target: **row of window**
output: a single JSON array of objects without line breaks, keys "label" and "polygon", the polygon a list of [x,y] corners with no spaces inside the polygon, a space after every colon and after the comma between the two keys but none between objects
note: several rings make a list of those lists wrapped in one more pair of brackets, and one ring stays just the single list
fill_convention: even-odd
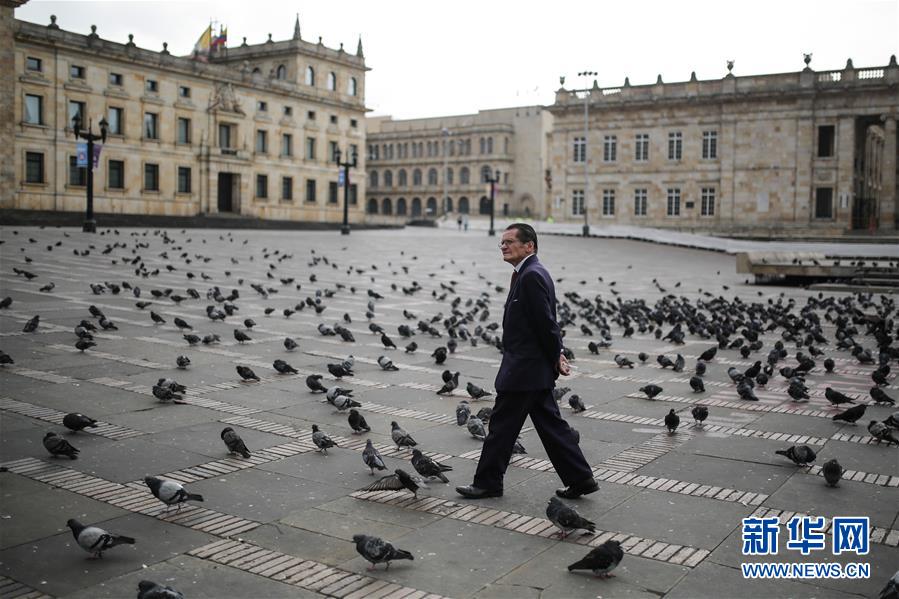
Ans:
[{"label": "row of window", "polygon": [[[410,148],[412,158],[447,156],[464,156],[472,154],[472,139],[451,139],[450,140],[434,141],[375,144],[368,144],[368,160],[384,160],[410,158]],[[481,155],[489,155],[494,153],[494,137],[479,137],[479,147]],[[505,137],[503,141],[505,154],[509,154],[509,138]]]},{"label": "row of window", "polygon": [[[712,160],[717,159],[718,134],[716,130],[702,131],[701,157],[705,160]],[[648,162],[650,158],[650,135],[646,133],[637,133],[634,137],[634,162]],[[683,155],[683,136],[681,132],[668,132],[667,160],[677,161],[681,160]],[[603,140],[603,147],[602,158],[603,162],[618,162],[618,135],[604,135]],[[584,163],[587,158],[587,146],[585,137],[575,137],[573,141],[573,163]]]},{"label": "row of window", "polygon": [[[255,182],[255,197],[260,200],[269,199],[269,176],[265,174],[257,174]],[[294,184],[292,176],[282,176],[280,201],[292,201],[294,197],[293,190]],[[317,181],[313,179],[305,179],[305,203],[317,203]],[[340,193],[340,187],[338,181],[329,181],[328,188],[327,204],[338,204]],[[350,184],[347,198],[350,205],[356,205],[358,200],[357,184]]]},{"label": "row of window", "polygon": [[[704,217],[711,217],[715,215],[716,188],[710,187],[703,187],[700,194],[700,215]],[[666,193],[666,215],[670,217],[680,216],[682,195],[680,188],[667,188]],[[636,188],[633,194],[633,216],[647,216],[648,198],[648,190],[644,188]],[[602,189],[602,197],[601,214],[605,217],[613,217],[616,212],[616,189]],[[584,215],[584,189],[572,190],[571,215],[576,216]],[[687,202],[687,208],[692,208],[692,203]]]},{"label": "row of window", "polygon": [[[462,166],[459,170],[459,185],[466,185],[471,183],[470,169]],[[412,186],[423,186],[423,169],[415,168],[412,172]],[[438,185],[439,174],[437,168],[430,168],[427,172],[427,185]],[[407,173],[406,169],[398,169],[397,174],[397,185],[404,188],[408,185]],[[379,188],[379,171],[373,169],[369,174],[369,187],[374,188]],[[394,187],[393,172],[386,169],[383,173],[383,187]],[[480,170],[480,181],[484,182],[493,174],[490,165],[483,165]],[[453,167],[446,167],[445,184],[454,185],[454,171]],[[503,183],[508,185],[509,179],[509,173],[505,172]]]},{"label": "row of window", "polygon": [[[86,80],[87,76],[86,66],[81,65],[69,64],[69,78],[73,80]],[[43,72],[43,59],[31,56],[26,56],[25,65],[27,71],[39,73]],[[328,91],[336,91],[338,87],[338,75],[332,71],[326,76],[326,87]],[[358,80],[354,77],[348,77],[346,85],[346,93],[351,96],[356,96],[358,92]],[[121,73],[109,72],[108,79],[110,85],[122,87],[124,78]],[[316,74],[314,67],[307,66],[305,73],[305,83],[309,86],[315,86]],[[158,81],[154,79],[145,79],[145,91],[149,93],[158,93]],[[287,79],[287,67],[282,64],[276,68],[275,75],[277,79],[283,80]],[[179,86],[179,97],[190,98],[190,88],[186,86]],[[253,70],[254,74],[261,73],[258,67]]]},{"label": "row of window", "polygon": [[[401,197],[396,200],[396,207],[394,213],[393,201],[389,198],[383,198],[380,203],[376,198],[370,198],[367,203],[366,212],[370,214],[396,215],[403,216],[407,215],[407,202],[405,198]],[[481,196],[477,212],[482,215],[491,215],[491,204],[488,197]],[[410,216],[415,217],[422,215],[422,202],[420,197],[412,198]],[[462,196],[458,202],[458,214],[469,214],[471,209],[468,197]],[[437,213],[438,200],[434,197],[429,197],[425,206],[427,215],[431,216]],[[445,212],[453,212],[454,201],[452,197],[445,197]],[[509,215],[509,207],[508,203],[503,203],[502,212],[505,217]],[[529,215],[529,207],[524,209]]]}]

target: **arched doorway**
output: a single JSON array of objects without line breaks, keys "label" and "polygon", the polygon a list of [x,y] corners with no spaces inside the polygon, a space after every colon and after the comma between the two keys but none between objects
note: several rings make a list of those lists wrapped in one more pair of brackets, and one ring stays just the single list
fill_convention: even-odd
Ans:
[{"label": "arched doorway", "polygon": [[490,201],[488,197],[482,196],[480,200],[479,209],[479,214],[484,215],[490,215]]},{"label": "arched doorway", "polygon": [[417,198],[413,198],[411,208],[411,217],[420,217],[422,213],[422,203],[420,198],[416,197]]},{"label": "arched doorway", "polygon": [[407,213],[407,204],[405,198],[400,198],[397,200],[396,211],[397,216],[405,216]]},{"label": "arched doorway", "polygon": [[368,214],[378,214],[378,203],[376,199],[372,198],[368,202],[368,211],[367,209]]},{"label": "arched doorway", "polygon": [[445,199],[446,203],[446,212],[452,212],[453,210],[453,201],[451,197],[448,197]]},{"label": "arched doorway", "polygon": [[385,215],[392,215],[393,213],[391,200],[388,198],[384,198],[382,201],[382,208],[381,213]]},{"label": "arched doorway", "polygon": [[427,208],[426,213],[427,216],[435,216],[437,212],[437,202],[435,197],[428,197],[426,207]]},{"label": "arched doorway", "polygon": [[459,212],[463,214],[469,214],[470,211],[468,198],[463,196],[459,200]]}]

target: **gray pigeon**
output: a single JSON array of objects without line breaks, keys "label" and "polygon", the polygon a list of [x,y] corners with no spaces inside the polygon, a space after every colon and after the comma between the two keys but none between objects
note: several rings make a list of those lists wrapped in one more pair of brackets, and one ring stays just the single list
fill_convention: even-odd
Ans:
[{"label": "gray pigeon", "polygon": [[144,477],[145,484],[149,487],[154,496],[168,506],[175,505],[180,509],[182,503],[189,501],[204,501],[203,495],[189,493],[180,482],[173,481],[151,476]]},{"label": "gray pigeon", "polygon": [[365,491],[398,490],[407,489],[417,498],[417,491],[421,488],[428,488],[423,479],[412,476],[402,469],[396,469],[393,474],[382,477],[373,483],[360,490]]},{"label": "gray pigeon", "polygon": [[168,387],[157,385],[152,386],[152,392],[154,396],[161,401],[165,402],[170,401],[179,402],[183,400],[183,396],[173,391]]},{"label": "gray pigeon", "polygon": [[816,459],[816,452],[806,445],[795,446],[795,445],[785,450],[776,450],[775,453],[786,457],[792,461],[797,465],[804,466],[810,466],[812,462]]},{"label": "gray pigeon", "polygon": [[178,355],[176,359],[176,364],[179,369],[186,369],[191,363],[190,359],[186,356],[182,355]]},{"label": "gray pigeon", "polygon": [[356,408],[361,407],[361,403],[357,402],[347,395],[342,394],[338,394],[333,397],[328,397],[328,402],[332,404],[340,413],[350,408]]},{"label": "gray pigeon", "polygon": [[572,394],[569,398],[569,405],[575,413],[585,412],[586,408],[581,398],[576,394]]},{"label": "gray pigeon", "polygon": [[328,435],[320,430],[317,424],[312,424],[312,441],[319,449],[320,453],[326,454],[329,448],[338,446]]},{"label": "gray pigeon", "polygon": [[79,546],[89,553],[91,553],[93,558],[102,558],[102,552],[118,545],[127,544],[135,544],[135,539],[130,537],[110,533],[98,527],[92,526],[84,526],[77,520],[73,519],[69,519],[66,524],[72,531],[74,537]]},{"label": "gray pigeon", "polygon": [[668,430],[669,434],[674,434],[678,427],[680,422],[680,418],[677,414],[674,409],[670,409],[669,413],[665,416],[664,421],[665,425]]},{"label": "gray pigeon", "polygon": [[254,380],[256,381],[260,381],[260,379],[251,368],[241,365],[237,365],[236,369],[238,373],[244,381]]},{"label": "gray pigeon", "polygon": [[419,449],[413,449],[412,454],[411,462],[417,473],[426,478],[433,478],[435,477],[448,484],[450,480],[442,473],[454,470],[451,466],[442,464],[425,455]]},{"label": "gray pigeon", "polygon": [[277,358],[273,363],[273,368],[281,374],[297,374],[298,372],[296,369],[286,362]]},{"label": "gray pigeon", "polygon": [[568,571],[581,570],[591,570],[596,577],[603,578],[608,578],[614,576],[610,573],[620,564],[624,554],[619,541],[610,540],[593,549],[582,559],[568,566]]},{"label": "gray pigeon", "polygon": [[704,381],[698,376],[695,375],[690,378],[689,383],[694,393],[700,393],[705,392]]},{"label": "gray pigeon", "polygon": [[639,388],[639,391],[643,392],[649,399],[653,399],[664,390],[660,386],[653,384],[649,384]]},{"label": "gray pigeon", "polygon": [[234,329],[233,334],[234,338],[241,344],[247,341],[252,341],[251,337],[239,329]]},{"label": "gray pigeon", "polygon": [[249,459],[251,455],[242,438],[231,427],[227,427],[222,430],[220,435],[230,453],[241,454],[244,458]]},{"label": "gray pigeon", "polygon": [[615,354],[614,359],[615,363],[621,368],[627,368],[634,369],[634,363],[628,358],[619,354]]},{"label": "gray pigeon", "polygon": [[354,408],[350,410],[348,417],[348,422],[353,431],[354,434],[371,431],[371,429],[367,423],[363,415]]},{"label": "gray pigeon", "polygon": [[22,332],[31,333],[37,330],[39,324],[40,318],[39,314],[34,316],[34,317],[27,321]]},{"label": "gray pigeon", "polygon": [[79,413],[69,413],[64,416],[63,421],[63,425],[74,432],[78,432],[86,428],[97,428],[96,420]]},{"label": "gray pigeon", "polygon": [[68,457],[73,460],[77,458],[80,451],[64,439],[52,432],[47,432],[43,439],[43,444],[49,453],[55,457],[62,456]]},{"label": "gray pigeon", "polygon": [[483,442],[486,438],[487,434],[482,420],[476,416],[471,416],[467,423],[468,430],[472,437]]},{"label": "gray pigeon", "polygon": [[576,530],[586,530],[592,533],[595,532],[595,524],[592,522],[580,516],[574,508],[567,505],[556,497],[551,497],[546,508],[546,516],[559,530],[558,535],[561,540]]},{"label": "gray pigeon", "polygon": [[886,441],[889,445],[894,443],[899,446],[899,440],[893,433],[892,429],[884,423],[872,420],[869,424],[867,428],[870,434],[876,439],[879,444],[882,441]]},{"label": "gray pigeon", "polygon": [[386,466],[381,455],[373,445],[371,439],[367,439],[365,447],[363,451],[363,462],[371,469],[371,475],[374,475],[374,469],[385,470]]},{"label": "gray pigeon", "polygon": [[828,486],[832,487],[836,487],[843,474],[844,470],[836,459],[832,459],[822,465],[822,473]]},{"label": "gray pigeon", "polygon": [[377,360],[378,363],[381,368],[386,371],[399,371],[398,367],[386,356],[379,356]]},{"label": "gray pigeon", "polygon": [[413,447],[417,445],[417,442],[395,421],[391,421],[391,437],[397,448],[404,447]]},{"label": "gray pigeon", "polygon": [[298,347],[298,345],[291,337],[285,337],[283,344],[287,351],[292,351]]},{"label": "gray pigeon", "polygon": [[389,569],[390,562],[396,560],[414,560],[413,556],[410,552],[400,549],[395,548],[392,544],[378,537],[361,534],[353,535],[353,541],[356,545],[357,552],[367,561],[372,565],[367,569],[372,571],[378,563],[387,563],[386,569]]},{"label": "gray pigeon", "polygon": [[458,426],[464,426],[467,422],[471,413],[469,404],[466,400],[462,400],[457,406],[455,412]]},{"label": "gray pigeon", "polygon": [[169,586],[163,586],[152,581],[142,580],[138,584],[139,593],[137,599],[185,599],[182,593]]},{"label": "gray pigeon", "polygon": [[471,397],[476,400],[492,395],[493,394],[477,386],[470,382],[467,382],[466,390]]}]

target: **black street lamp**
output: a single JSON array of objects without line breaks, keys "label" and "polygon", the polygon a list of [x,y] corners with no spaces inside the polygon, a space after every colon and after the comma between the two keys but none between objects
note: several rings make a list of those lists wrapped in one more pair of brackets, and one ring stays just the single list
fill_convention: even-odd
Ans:
[{"label": "black street lamp", "polygon": [[500,170],[495,170],[495,176],[491,178],[489,172],[484,172],[484,178],[485,182],[490,184],[490,226],[488,232],[488,236],[495,236],[494,221],[494,210],[495,188],[500,179]]},{"label": "black street lamp", "polygon": [[96,232],[96,223],[93,212],[93,179],[94,157],[94,142],[98,140],[105,144],[108,131],[108,124],[104,116],[99,123],[100,133],[95,135],[92,131],[92,121],[89,121],[87,130],[81,130],[82,123],[80,114],[76,114],[72,122],[74,135],[76,139],[81,138],[87,142],[87,180],[86,184],[87,202],[85,220],[83,227],[83,232]]},{"label": "black street lamp", "polygon": [[338,169],[343,168],[344,172],[343,182],[344,184],[344,199],[343,222],[341,229],[341,235],[347,235],[351,232],[348,220],[348,207],[349,201],[348,197],[350,188],[349,171],[350,168],[356,168],[358,158],[356,149],[354,148],[351,155],[351,161],[341,162],[341,152],[339,148],[335,148],[334,159],[338,166]]}]

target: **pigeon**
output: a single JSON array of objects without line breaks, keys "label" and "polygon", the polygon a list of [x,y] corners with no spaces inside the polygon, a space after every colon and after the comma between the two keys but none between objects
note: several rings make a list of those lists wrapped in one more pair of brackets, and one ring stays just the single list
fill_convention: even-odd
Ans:
[{"label": "pigeon", "polygon": [[141,580],[138,585],[139,593],[137,599],[184,599],[183,594],[172,587],[164,586],[148,580]]},{"label": "pigeon", "polygon": [[758,397],[755,395],[754,390],[752,386],[747,380],[743,380],[737,387],[737,392],[740,398],[744,400],[751,401],[758,401]]},{"label": "pigeon", "polygon": [[393,341],[386,334],[382,333],[381,336],[381,341],[382,345],[386,348],[396,349],[397,347]]},{"label": "pigeon", "polygon": [[406,353],[413,353],[418,349],[418,345],[417,343],[413,341],[404,347]]},{"label": "pigeon", "polygon": [[388,475],[381,478],[360,490],[365,491],[398,490],[407,489],[417,498],[417,491],[421,488],[428,488],[423,480],[417,477],[412,476],[402,469],[396,469],[392,475]]},{"label": "pigeon", "polygon": [[330,374],[339,379],[344,377],[353,375],[352,369],[345,366],[345,364],[338,364],[330,363],[326,365]]},{"label": "pigeon", "polygon": [[546,516],[559,530],[558,534],[559,539],[563,539],[576,530],[585,530],[591,533],[595,533],[595,524],[579,515],[577,511],[572,507],[567,505],[556,497],[551,497],[546,508]]},{"label": "pigeon", "polygon": [[327,401],[330,403],[340,412],[346,411],[348,409],[361,407],[362,404],[352,399],[350,395],[342,393],[336,393],[332,394],[330,389],[326,395]]},{"label": "pigeon", "polygon": [[492,416],[493,412],[493,408],[489,407],[483,407],[477,412],[476,417],[486,424],[487,424]]},{"label": "pigeon", "polygon": [[298,346],[295,340],[289,337],[286,337],[283,342],[284,347],[289,351],[295,350]]},{"label": "pigeon", "polygon": [[899,411],[893,413],[884,420],[883,423],[890,427],[895,429],[899,429]]},{"label": "pigeon", "polygon": [[353,431],[354,434],[365,432],[370,432],[371,430],[362,414],[358,412],[355,408],[351,408],[348,417],[348,422]]},{"label": "pigeon", "polygon": [[478,416],[471,416],[467,423],[467,428],[472,437],[483,442],[486,439],[487,433],[485,429],[484,423]]},{"label": "pigeon", "polygon": [[237,372],[241,377],[245,381],[251,380],[260,381],[260,379],[254,372],[250,367],[239,365],[235,367]]},{"label": "pigeon", "polygon": [[481,388],[469,381],[466,386],[466,390],[471,397],[476,400],[484,398],[492,395],[493,394]]},{"label": "pigeon", "polygon": [[373,445],[371,439],[366,439],[366,445],[362,453],[363,461],[370,469],[370,474],[374,475],[374,469],[382,470],[386,470],[386,465],[385,465],[382,457],[378,451]]},{"label": "pigeon", "polygon": [[0,365],[14,364],[15,363],[12,357],[7,354],[1,350],[0,351]]},{"label": "pigeon", "polygon": [[844,411],[832,417],[833,421],[844,421],[853,424],[857,422],[865,413],[867,405],[863,404],[859,404],[851,407]]},{"label": "pigeon", "polygon": [[667,355],[662,354],[657,357],[657,361],[660,366],[664,369],[669,367],[673,367],[676,363],[666,356]]},{"label": "pigeon", "polygon": [[189,501],[204,501],[203,495],[189,493],[180,482],[150,476],[146,476],[144,481],[151,491],[154,496],[168,506],[175,505],[180,509],[182,503]]},{"label": "pigeon", "polygon": [[629,368],[634,369],[634,364],[631,360],[626,357],[619,354],[615,354],[614,359],[615,363],[617,364],[619,368]]},{"label": "pigeon", "polygon": [[717,346],[714,346],[704,351],[700,354],[699,359],[704,362],[708,362],[715,358],[718,348]]},{"label": "pigeon", "polygon": [[75,344],[75,347],[82,352],[92,347],[96,347],[96,343],[90,340],[86,339],[78,339]]},{"label": "pigeon", "polygon": [[178,355],[176,359],[176,364],[179,369],[186,369],[191,363],[190,359],[186,356],[182,355]]},{"label": "pigeon", "polygon": [[816,452],[806,445],[795,446],[795,445],[785,450],[776,450],[775,453],[786,457],[792,461],[797,465],[802,466],[810,465],[816,458]]},{"label": "pigeon", "polygon": [[414,560],[414,556],[410,552],[400,549],[395,548],[392,544],[378,537],[361,534],[353,535],[353,541],[356,545],[357,552],[367,561],[372,565],[367,569],[372,571],[378,563],[386,563],[389,570],[390,561],[399,560]]},{"label": "pigeon", "polygon": [[43,439],[43,444],[49,453],[55,457],[64,456],[68,457],[73,460],[77,458],[80,451],[69,443],[68,441],[58,436],[55,432],[47,432]]},{"label": "pigeon", "polygon": [[192,326],[182,319],[178,317],[173,318],[173,323],[180,329],[194,330]]},{"label": "pigeon", "polygon": [[179,402],[183,400],[183,396],[178,393],[167,386],[162,386],[157,384],[152,387],[152,394],[161,401],[166,402],[170,401]]},{"label": "pigeon", "polygon": [[431,355],[435,360],[436,364],[441,365],[446,361],[447,355],[447,349],[442,346],[435,349]]},{"label": "pigeon", "polygon": [[234,329],[233,334],[234,338],[241,344],[247,341],[252,341],[251,337],[246,334],[240,329]]},{"label": "pigeon", "polygon": [[385,356],[379,356],[377,360],[378,364],[383,370],[388,371],[399,371],[398,367],[388,358]]},{"label": "pigeon", "polygon": [[437,394],[443,395],[452,393],[458,386],[459,373],[452,374],[448,369],[443,374],[444,385],[437,391]]},{"label": "pigeon", "polygon": [[248,318],[244,320],[244,325],[248,330],[253,328],[256,324],[255,321],[250,318]]},{"label": "pigeon", "polygon": [[449,483],[448,478],[442,473],[454,470],[451,466],[442,464],[422,454],[418,448],[412,450],[412,454],[411,463],[418,474],[426,478],[438,478],[444,483]]},{"label": "pigeon", "polygon": [[27,321],[22,331],[26,333],[31,333],[37,330],[39,323],[40,319],[40,315],[36,315]]},{"label": "pigeon", "polygon": [[[893,433],[892,429],[884,423],[872,420],[869,424],[867,428],[870,434],[876,439],[879,444],[882,441],[886,441],[889,445],[894,443],[899,446],[899,439]],[[46,438],[45,440],[45,447],[46,445]]]},{"label": "pigeon", "polygon": [[695,375],[690,378],[689,383],[694,393],[700,393],[705,392],[704,381],[698,376]]},{"label": "pigeon", "polygon": [[317,424],[312,424],[312,442],[319,448],[319,452],[323,454],[327,454],[327,449],[334,447],[339,447],[328,435],[320,430]]},{"label": "pigeon", "polygon": [[85,526],[75,519],[69,519],[66,524],[72,531],[74,537],[78,545],[83,549],[92,555],[93,558],[102,558],[102,552],[118,545],[127,544],[135,544],[135,539],[130,537],[110,533],[98,527],[92,526]]},{"label": "pigeon", "polygon": [[151,320],[156,324],[165,324],[166,320],[161,316],[153,311],[151,311],[150,314]]},{"label": "pigeon", "polygon": [[417,445],[417,442],[395,421],[391,421],[391,437],[398,449],[401,447],[413,447]]},{"label": "pigeon", "polygon": [[645,363],[649,358],[648,354],[644,352],[640,352],[637,356],[641,363]]},{"label": "pigeon", "polygon": [[309,389],[314,392],[326,392],[327,388],[320,382],[324,375],[314,374],[307,376],[306,380],[306,384]]},{"label": "pigeon", "polygon": [[835,368],[835,363],[833,359],[829,358],[826,358],[823,363],[826,371],[828,373],[829,373],[833,372],[834,366]]},{"label": "pigeon", "polygon": [[653,384],[649,384],[638,389],[645,394],[649,399],[653,399],[663,391],[663,389],[657,385]]},{"label": "pigeon", "polygon": [[469,404],[466,400],[462,400],[457,406],[455,412],[458,426],[462,426],[466,425],[470,416],[470,408]]},{"label": "pigeon", "polygon": [[[527,452],[520,440],[521,439],[516,439],[513,449],[512,454],[527,454]],[[579,443],[580,438],[579,433],[575,429],[571,428],[573,434],[574,434],[576,443]]]},{"label": "pigeon", "polygon": [[249,459],[251,455],[244,442],[237,432],[235,432],[232,427],[227,427],[222,430],[220,435],[230,453],[241,454],[244,458]]},{"label": "pigeon", "polygon": [[886,394],[886,392],[876,386],[871,388],[869,392],[871,397],[877,404],[884,403],[891,405],[895,405],[895,399]]},{"label": "pigeon", "polygon": [[832,487],[836,487],[843,474],[844,470],[836,459],[832,459],[822,464],[822,473],[828,486]]},{"label": "pigeon", "polygon": [[700,426],[707,419],[709,412],[707,406],[694,406],[691,411],[691,413],[694,419],[694,426]]},{"label": "pigeon", "polygon": [[273,363],[273,368],[278,372],[282,374],[296,374],[299,372],[297,370],[286,362],[277,358]]},{"label": "pigeon", "polygon": [[183,337],[191,346],[195,345],[201,342],[202,339],[198,336],[194,334],[184,334]]},{"label": "pigeon", "polygon": [[685,359],[682,355],[678,353],[674,362],[673,367],[674,372],[682,372],[684,368],[685,363]]},{"label": "pigeon", "polygon": [[669,413],[665,416],[664,421],[665,425],[668,430],[669,434],[674,434],[680,423],[680,418],[677,414],[674,409],[670,409]]},{"label": "pigeon", "polygon": [[573,412],[578,413],[583,412],[587,409],[581,398],[576,394],[572,394],[569,398],[569,405],[573,411]]},{"label": "pigeon", "polygon": [[614,576],[610,573],[621,563],[624,554],[619,541],[610,540],[593,549],[582,559],[568,566],[568,571],[581,570],[591,570],[596,577],[603,578],[608,578]]},{"label": "pigeon", "polygon": [[554,400],[559,403],[564,396],[572,390],[568,387],[556,387],[552,389],[552,395]]},{"label": "pigeon", "polygon": [[695,368],[695,372],[696,376],[701,377],[705,375],[707,369],[706,362],[698,361]]},{"label": "pigeon", "polygon": [[69,413],[64,416],[63,421],[64,426],[74,432],[78,432],[86,428],[97,428],[96,420],[79,413]]},{"label": "pigeon", "polygon": [[208,345],[220,343],[221,340],[219,335],[215,334],[209,334],[202,337],[202,342],[204,345]]}]

